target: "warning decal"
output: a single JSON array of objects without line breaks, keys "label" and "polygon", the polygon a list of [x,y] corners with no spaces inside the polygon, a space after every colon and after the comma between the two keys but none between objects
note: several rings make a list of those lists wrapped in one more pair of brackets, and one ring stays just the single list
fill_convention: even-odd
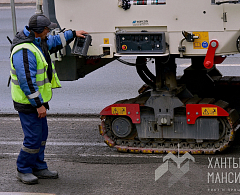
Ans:
[{"label": "warning decal", "polygon": [[202,107],[202,116],[218,116],[217,107]]},{"label": "warning decal", "polygon": [[104,38],[104,44],[109,44],[109,38]]},{"label": "warning decal", "polygon": [[112,114],[115,115],[126,115],[126,107],[114,107],[110,108],[112,109]]},{"label": "warning decal", "polygon": [[209,43],[209,37],[208,32],[193,32],[194,35],[199,37],[198,39],[194,39],[193,45],[193,49],[208,49]]}]

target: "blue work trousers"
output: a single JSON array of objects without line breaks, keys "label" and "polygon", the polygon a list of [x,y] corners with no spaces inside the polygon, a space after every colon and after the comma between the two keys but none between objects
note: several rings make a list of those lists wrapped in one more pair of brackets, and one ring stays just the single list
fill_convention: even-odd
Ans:
[{"label": "blue work trousers", "polygon": [[24,140],[23,145],[19,154],[17,161],[17,167],[19,172],[24,173],[32,173],[34,169],[35,170],[38,170],[47,169],[47,165],[45,161],[44,160],[44,153],[46,142],[48,135],[48,128],[46,116],[45,118],[38,118],[38,114],[36,113],[32,113],[28,114],[20,112],[19,111],[19,115],[22,127],[24,134]]}]

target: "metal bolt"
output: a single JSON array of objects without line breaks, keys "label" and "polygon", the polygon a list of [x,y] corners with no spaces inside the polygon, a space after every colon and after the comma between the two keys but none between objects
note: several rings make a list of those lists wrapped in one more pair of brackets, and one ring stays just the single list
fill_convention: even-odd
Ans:
[{"label": "metal bolt", "polygon": [[190,122],[190,119],[188,119],[188,122]]},{"label": "metal bolt", "polygon": [[197,115],[200,113],[196,112],[196,116]]},{"label": "metal bolt", "polygon": [[137,116],[139,113],[140,112],[136,112]]},{"label": "metal bolt", "polygon": [[212,47],[216,47],[217,45],[217,43],[216,42],[212,42],[211,45]]},{"label": "metal bolt", "polygon": [[190,112],[189,112],[186,114],[190,115]]},{"label": "metal bolt", "polygon": [[128,112],[129,115],[132,113]]},{"label": "metal bolt", "polygon": [[136,120],[139,121],[139,119]]},{"label": "metal bolt", "polygon": [[161,118],[161,124],[167,124],[167,122],[168,122],[166,118]]}]

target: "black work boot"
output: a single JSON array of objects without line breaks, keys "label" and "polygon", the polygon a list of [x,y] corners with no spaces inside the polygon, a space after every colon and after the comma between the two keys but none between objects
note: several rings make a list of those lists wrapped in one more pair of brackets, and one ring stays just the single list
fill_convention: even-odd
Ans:
[{"label": "black work boot", "polygon": [[38,182],[38,178],[31,173],[24,173],[26,174],[19,172],[17,174],[17,179],[18,179],[25,184],[37,184]]},{"label": "black work boot", "polygon": [[44,170],[33,171],[33,173],[37,178],[42,179],[57,179],[58,177],[58,172],[56,171],[50,171],[47,169],[42,169]]}]

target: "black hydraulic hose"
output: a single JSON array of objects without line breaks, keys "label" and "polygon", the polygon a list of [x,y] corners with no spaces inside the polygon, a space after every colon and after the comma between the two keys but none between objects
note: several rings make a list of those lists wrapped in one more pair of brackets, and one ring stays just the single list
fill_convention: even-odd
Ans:
[{"label": "black hydraulic hose", "polygon": [[225,1],[219,2],[219,1],[215,3],[218,5],[220,5],[226,3],[230,3],[234,4],[238,3],[238,0],[234,0],[236,1]]},{"label": "black hydraulic hose", "polygon": [[240,51],[240,36],[239,36],[236,42],[236,46],[239,53]]},{"label": "black hydraulic hose", "polygon": [[143,70],[142,67],[143,66],[136,66],[136,69],[138,74],[143,81],[149,86],[153,89],[157,88],[156,87],[156,84],[152,81],[145,75]]},{"label": "black hydraulic hose", "polygon": [[155,83],[156,83],[156,76],[152,74],[152,72],[148,69],[147,65],[143,65],[142,68],[143,72]]},{"label": "black hydraulic hose", "polygon": [[157,80],[155,79],[150,80],[152,79],[148,77],[152,77],[155,76],[150,74],[152,74],[149,70],[145,70],[149,68],[146,67],[146,58],[144,57],[137,57],[136,62],[136,64],[142,64],[137,66],[136,65],[136,69],[138,74],[143,81],[149,86],[153,89],[157,88],[156,87],[156,85],[154,81],[151,81],[153,80]]}]

